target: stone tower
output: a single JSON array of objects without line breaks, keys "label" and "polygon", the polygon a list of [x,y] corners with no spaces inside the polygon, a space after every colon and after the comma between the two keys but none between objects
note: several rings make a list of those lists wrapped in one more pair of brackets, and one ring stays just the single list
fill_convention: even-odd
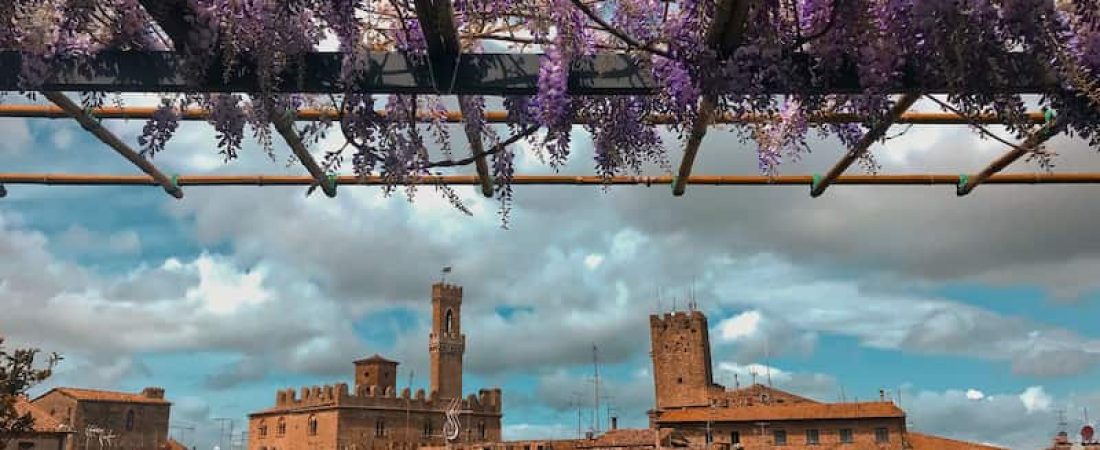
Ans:
[{"label": "stone tower", "polygon": [[651,350],[657,410],[688,406],[705,406],[709,404],[709,393],[714,385],[713,380],[707,321],[705,315],[698,311],[675,312],[661,316],[651,315]]},{"label": "stone tower", "polygon": [[432,288],[432,330],[429,341],[430,363],[430,388],[433,393],[433,398],[453,399],[462,397],[462,367],[465,344],[465,337],[461,332],[461,315],[462,287],[440,283],[435,283]]},{"label": "stone tower", "polygon": [[396,392],[396,382],[398,362],[386,359],[377,354],[370,357],[354,361],[355,367],[355,384],[357,393],[360,387],[376,386],[380,395],[384,395],[389,388]]}]

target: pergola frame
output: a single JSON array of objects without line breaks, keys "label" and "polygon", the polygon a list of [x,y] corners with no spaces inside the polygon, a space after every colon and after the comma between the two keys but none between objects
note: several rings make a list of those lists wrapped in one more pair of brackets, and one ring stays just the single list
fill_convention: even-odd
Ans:
[{"label": "pergola frame", "polygon": [[[339,112],[329,109],[275,112],[271,122],[308,173],[309,177],[254,175],[212,176],[190,175],[169,177],[99,124],[99,119],[148,118],[155,109],[144,107],[82,109],[60,91],[163,92],[256,92],[254,76],[247,71],[224,79],[220,66],[212,67],[206,80],[196,84],[185,82],[180,71],[188,27],[183,20],[187,8],[185,0],[139,0],[149,14],[173,42],[175,52],[115,51],[99,54],[86,68],[63,68],[40,88],[56,107],[33,105],[0,105],[0,117],[73,118],[95,136],[141,169],[147,176],[29,174],[0,174],[0,198],[7,194],[4,184],[95,185],[159,185],[175,198],[182,198],[182,185],[310,185],[310,191],[319,185],[328,197],[336,196],[336,185],[376,185],[394,182],[377,176],[354,177],[325,174],[294,129],[295,121],[339,118]],[[994,116],[968,117],[951,114],[905,112],[923,95],[950,93],[953,89],[908,76],[888,91],[902,95],[890,112],[865,134],[824,177],[817,175],[759,176],[692,176],[694,161],[708,127],[718,123],[761,123],[775,119],[765,115],[736,116],[715,114],[719,95],[707,91],[701,97],[676,176],[513,176],[513,185],[669,184],[675,196],[683,195],[688,184],[717,185],[776,185],[809,184],[812,197],[819,197],[832,184],[954,184],[960,197],[981,184],[1100,183],[1100,174],[998,174],[1002,169],[1065,129],[1040,113],[1029,113],[1028,122],[1045,125],[976,175],[843,175],[844,171],[885,135],[891,124],[977,124],[1000,123]],[[462,97],[468,95],[533,95],[536,90],[541,54],[466,54],[461,51],[450,0],[414,0],[415,10],[427,43],[427,55],[414,57],[401,52],[371,52],[367,69],[351,91],[375,93],[459,95],[460,112],[448,112],[445,121],[458,123],[476,113]],[[575,58],[567,84],[571,95],[653,95],[660,89],[648,71],[626,54],[607,53]],[[298,74],[285,74],[273,92],[340,93],[349,91],[338,82],[342,54],[317,51],[306,56]],[[730,55],[740,44],[749,7],[755,0],[719,0],[713,22],[708,26],[706,43],[720,55]],[[483,195],[492,197],[493,187],[480,130],[466,122],[465,132],[478,175],[424,176],[408,179],[404,184],[468,184],[480,186]],[[1038,93],[1060,89],[1055,78],[1040,63],[1020,54],[1012,63],[1017,75],[1001,85],[988,85],[985,92]],[[838,94],[863,92],[856,73],[847,73],[818,86],[773,86],[765,94]],[[0,90],[18,91],[19,52],[0,52]],[[824,114],[809,117],[813,123],[861,122],[854,114]],[[199,108],[180,111],[182,120],[204,120],[209,113]],[[499,111],[483,113],[486,123],[504,123],[507,114]],[[654,116],[647,119],[653,124],[673,123],[670,117]],[[808,71],[808,65],[795,64],[792,70]]]}]

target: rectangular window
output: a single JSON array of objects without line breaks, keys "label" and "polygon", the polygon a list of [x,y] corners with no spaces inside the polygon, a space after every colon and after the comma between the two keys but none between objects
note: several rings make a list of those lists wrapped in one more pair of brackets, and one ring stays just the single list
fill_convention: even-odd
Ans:
[{"label": "rectangular window", "polygon": [[848,428],[844,428],[839,430],[840,443],[853,443],[853,430]]},{"label": "rectangular window", "polygon": [[733,431],[735,432],[731,432],[731,444],[736,444],[740,443],[740,436],[739,432]]},{"label": "rectangular window", "polygon": [[815,445],[820,443],[819,434],[819,430],[815,429],[807,429],[806,432],[806,443],[808,444]]},{"label": "rectangular window", "polygon": [[787,434],[785,430],[773,430],[774,445],[787,445]]},{"label": "rectangular window", "polygon": [[884,443],[889,441],[889,435],[887,427],[879,427],[875,429],[875,439],[877,443]]},{"label": "rectangular window", "polygon": [[383,420],[379,418],[376,422],[375,437],[384,437],[385,435],[385,425]]},{"label": "rectangular window", "polygon": [[705,442],[708,443],[708,444],[713,442],[713,435],[709,429],[706,433],[705,438]]}]

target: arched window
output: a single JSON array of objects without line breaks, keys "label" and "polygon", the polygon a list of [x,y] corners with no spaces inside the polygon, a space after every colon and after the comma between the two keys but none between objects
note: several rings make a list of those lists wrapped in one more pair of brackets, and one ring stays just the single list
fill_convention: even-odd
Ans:
[{"label": "arched window", "polygon": [[433,432],[432,428],[432,424],[431,420],[426,420],[424,423],[423,433],[423,437],[431,437]]},{"label": "arched window", "polygon": [[486,439],[486,427],[484,422],[479,422],[478,425],[479,439],[483,439],[482,440]]},{"label": "arched window", "polygon": [[280,417],[278,420],[277,425],[277,436],[281,436],[285,435],[286,429],[286,427],[285,418]]},{"label": "arched window", "polygon": [[317,435],[318,424],[317,419],[314,415],[310,415],[308,419],[308,429],[310,435]]},{"label": "arched window", "polygon": [[453,326],[453,310],[448,309],[445,314],[445,334],[451,334]]},{"label": "arched window", "polygon": [[267,436],[268,428],[266,422],[266,420],[261,420],[258,429],[260,436],[263,437]]},{"label": "arched window", "polygon": [[125,428],[126,431],[133,431],[134,427],[134,423],[135,415],[133,410],[131,410],[126,413]]}]

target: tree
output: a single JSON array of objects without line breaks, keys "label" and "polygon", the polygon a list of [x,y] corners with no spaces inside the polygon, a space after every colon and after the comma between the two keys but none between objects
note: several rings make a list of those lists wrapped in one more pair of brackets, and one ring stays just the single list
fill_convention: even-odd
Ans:
[{"label": "tree", "polygon": [[0,448],[5,448],[7,436],[31,430],[34,424],[33,418],[29,412],[20,416],[15,407],[16,401],[25,394],[27,390],[48,378],[52,373],[53,368],[62,358],[56,353],[50,354],[46,361],[44,368],[35,368],[35,359],[41,350],[34,348],[21,348],[8,351],[3,345],[4,338],[0,336]]}]

